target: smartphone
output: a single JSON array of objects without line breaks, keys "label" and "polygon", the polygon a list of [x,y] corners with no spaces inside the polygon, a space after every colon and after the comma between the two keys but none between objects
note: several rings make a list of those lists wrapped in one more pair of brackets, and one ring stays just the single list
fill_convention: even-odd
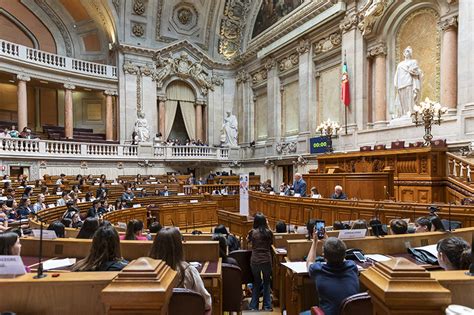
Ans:
[{"label": "smartphone", "polygon": [[325,230],[325,221],[323,220],[317,220],[315,223],[315,231],[317,234],[318,239],[322,239],[324,238]]},{"label": "smartphone", "polygon": [[356,257],[359,262],[366,262],[367,260],[365,256],[360,252],[358,251],[354,251],[353,253],[355,257]]}]

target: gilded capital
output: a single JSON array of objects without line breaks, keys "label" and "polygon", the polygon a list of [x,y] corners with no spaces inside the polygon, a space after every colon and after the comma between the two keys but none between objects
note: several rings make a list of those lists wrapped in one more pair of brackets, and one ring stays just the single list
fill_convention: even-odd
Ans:
[{"label": "gilded capital", "polygon": [[381,55],[385,56],[386,54],[387,56],[387,48],[385,43],[383,42],[379,42],[378,44],[372,47],[368,50],[368,57],[375,57]]},{"label": "gilded capital", "polygon": [[17,80],[19,81],[23,81],[28,82],[32,79],[30,77],[24,74],[18,74],[17,76]]},{"label": "gilded capital", "polygon": [[76,88],[75,85],[74,85],[70,83],[66,83],[63,85],[66,90],[74,90]]},{"label": "gilded capital", "polygon": [[441,20],[438,24],[439,29],[445,32],[446,31],[453,30],[457,29],[458,25],[458,18],[457,16],[454,16]]}]

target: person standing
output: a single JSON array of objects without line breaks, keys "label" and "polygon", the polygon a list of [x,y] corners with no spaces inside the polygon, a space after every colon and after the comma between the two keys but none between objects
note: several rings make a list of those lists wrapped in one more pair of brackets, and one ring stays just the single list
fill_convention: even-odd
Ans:
[{"label": "person standing", "polygon": [[250,310],[258,310],[260,293],[261,293],[263,285],[263,311],[272,311],[272,304],[270,292],[270,286],[272,270],[272,263],[271,247],[273,239],[273,235],[271,231],[268,227],[267,219],[263,214],[257,213],[254,218],[253,228],[249,233],[248,240],[252,245],[251,264],[251,268],[254,280],[251,301],[249,306]]},{"label": "person standing", "polygon": [[294,176],[293,189],[295,194],[299,194],[301,197],[305,197],[306,195],[307,184],[306,183],[303,179],[301,174],[300,173],[296,173]]}]

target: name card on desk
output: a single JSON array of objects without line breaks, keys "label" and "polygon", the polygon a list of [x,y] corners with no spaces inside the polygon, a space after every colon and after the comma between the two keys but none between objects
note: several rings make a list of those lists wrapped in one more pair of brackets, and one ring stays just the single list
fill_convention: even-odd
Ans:
[{"label": "name card on desk", "polygon": [[135,204],[134,203],[133,208],[137,208],[141,207],[141,204]]},{"label": "name card on desk", "polygon": [[190,200],[190,203],[197,203],[200,201],[196,200]]},{"label": "name card on desk", "polygon": [[348,239],[363,238],[366,236],[367,230],[368,229],[354,229],[350,230],[341,230],[339,233],[338,238],[341,239]]},{"label": "name card on desk", "polygon": [[281,196],[285,196],[285,193],[284,192],[280,192],[279,196],[280,195]]},{"label": "name card on desk", "polygon": [[6,255],[1,255],[0,258],[0,276],[2,277],[20,275],[26,274],[25,266],[24,265],[22,260],[20,256]]},{"label": "name card on desk", "polygon": [[186,194],[184,193],[177,193],[177,196],[183,196]]},{"label": "name card on desk", "polygon": [[[54,230],[43,230],[43,239],[56,239],[57,237],[57,236]],[[37,238],[40,238],[41,230],[39,229],[32,229],[33,236]]]},{"label": "name card on desk", "polygon": [[295,192],[294,197],[301,197],[301,194],[297,193],[296,194]]}]

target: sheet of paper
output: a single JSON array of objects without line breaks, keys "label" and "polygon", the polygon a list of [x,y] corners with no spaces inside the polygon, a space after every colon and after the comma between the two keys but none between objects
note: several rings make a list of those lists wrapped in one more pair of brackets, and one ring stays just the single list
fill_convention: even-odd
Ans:
[{"label": "sheet of paper", "polygon": [[285,262],[281,264],[297,273],[307,273],[308,271],[306,264],[306,262],[302,261],[304,262]]},{"label": "sheet of paper", "polygon": [[76,263],[76,258],[67,258],[63,259],[51,259],[44,262],[43,263],[43,269],[46,270],[56,269],[70,266]]},{"label": "sheet of paper", "polygon": [[0,277],[6,276],[21,275],[25,274],[26,272],[25,267],[22,260],[20,256],[8,255],[2,256],[4,255],[0,256]]},{"label": "sheet of paper", "polygon": [[374,261],[379,262],[387,261],[391,259],[390,257],[384,255],[378,254],[366,254],[365,257]]},{"label": "sheet of paper", "polygon": [[429,245],[415,248],[415,249],[419,249],[424,250],[430,253],[436,257],[437,257],[438,253],[437,246],[437,244],[433,244],[435,245]]}]

